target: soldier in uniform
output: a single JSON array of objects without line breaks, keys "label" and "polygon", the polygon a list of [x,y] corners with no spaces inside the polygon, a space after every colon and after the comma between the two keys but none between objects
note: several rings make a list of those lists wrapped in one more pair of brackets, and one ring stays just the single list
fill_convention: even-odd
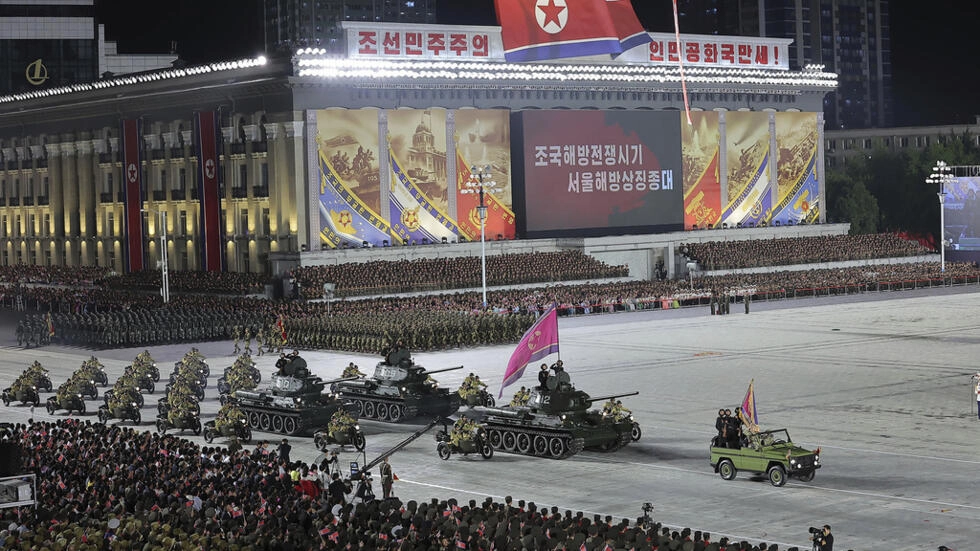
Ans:
[{"label": "soldier in uniform", "polygon": [[540,370],[538,376],[539,386],[539,390],[544,391],[548,390],[547,386],[547,382],[549,377],[549,369],[547,363],[541,363]]},{"label": "soldier in uniform", "polygon": [[233,427],[243,426],[243,422],[246,418],[245,414],[236,406],[232,404],[227,404],[221,407],[215,419],[215,427],[219,434],[224,434],[223,427]]},{"label": "soldier in uniform", "polygon": [[233,354],[237,356],[240,352],[241,327],[237,325],[232,329],[232,334],[234,341],[234,350]]},{"label": "soldier in uniform", "polygon": [[528,403],[530,396],[530,391],[523,386],[516,392],[509,405],[513,407],[518,407],[526,405]]},{"label": "soldier in uniform", "polygon": [[335,412],[331,417],[328,423],[328,434],[331,440],[338,441],[339,436],[343,434],[356,424],[356,420],[345,410],[342,409]]},{"label": "soldier in uniform", "polygon": [[356,377],[361,378],[366,377],[366,374],[360,371],[358,366],[351,361],[348,366],[344,368],[342,375],[343,378],[347,378]]},{"label": "soldier in uniform", "polygon": [[384,499],[388,499],[392,497],[392,489],[394,477],[391,467],[389,463],[389,458],[385,457],[379,468],[380,472]]},{"label": "soldier in uniform", "polygon": [[258,356],[262,356],[264,352],[263,347],[265,340],[264,329],[260,326],[256,334],[256,340],[257,350]]}]

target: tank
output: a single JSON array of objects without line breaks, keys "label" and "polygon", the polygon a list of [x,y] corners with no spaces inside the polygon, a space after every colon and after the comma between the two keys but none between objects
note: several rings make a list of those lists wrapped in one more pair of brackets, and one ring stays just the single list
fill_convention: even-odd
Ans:
[{"label": "tank", "polygon": [[276,364],[278,372],[273,375],[270,387],[248,391],[242,390],[237,391],[236,395],[240,409],[246,414],[250,427],[255,430],[293,435],[308,433],[327,426],[331,416],[339,409],[344,407],[354,413],[353,407],[335,394],[323,392],[327,384],[340,381],[324,381],[319,377],[310,374],[306,361],[297,355],[290,355],[282,358]]},{"label": "tank", "polygon": [[482,415],[490,443],[493,448],[504,452],[557,459],[566,459],[584,449],[605,452],[618,450],[634,440],[634,431],[639,431],[639,426],[628,416],[619,418],[591,408],[593,403],[638,394],[637,392],[595,397],[574,388],[568,375],[562,368],[551,367],[556,373],[548,378],[544,390],[540,386],[534,388],[526,405],[515,407],[478,407],[474,409]]},{"label": "tank", "polygon": [[462,369],[463,365],[430,371],[420,365],[415,364],[406,349],[388,354],[386,360],[378,363],[373,377],[346,380],[333,385],[332,389],[354,404],[354,412],[361,417],[385,422],[396,423],[418,416],[437,417],[449,416],[458,410],[461,402],[458,393],[442,388],[428,376],[438,373]]}]

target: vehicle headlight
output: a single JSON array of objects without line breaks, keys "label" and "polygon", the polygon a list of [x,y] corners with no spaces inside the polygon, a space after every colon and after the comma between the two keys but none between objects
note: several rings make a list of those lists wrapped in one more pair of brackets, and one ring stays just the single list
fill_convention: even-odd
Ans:
[{"label": "vehicle headlight", "polygon": [[563,414],[561,417],[562,422],[563,421],[567,420],[567,415]]},{"label": "vehicle headlight", "polygon": [[77,397],[80,398],[83,396],[81,394],[77,394]]},{"label": "vehicle headlight", "polygon": [[137,407],[137,405],[134,401],[132,404],[131,402],[131,406],[135,407],[133,408]]},{"label": "vehicle headlight", "polygon": [[815,463],[819,463],[819,455],[815,455],[814,457],[814,461]]},{"label": "vehicle headlight", "polygon": [[790,462],[791,465],[795,465],[797,463],[795,459],[791,459]]},{"label": "vehicle headlight", "polygon": [[400,390],[402,392],[406,392],[407,390],[407,388],[405,387],[401,387]]},{"label": "vehicle headlight", "polygon": [[355,425],[354,428],[356,430],[360,430],[360,429],[359,425]]}]

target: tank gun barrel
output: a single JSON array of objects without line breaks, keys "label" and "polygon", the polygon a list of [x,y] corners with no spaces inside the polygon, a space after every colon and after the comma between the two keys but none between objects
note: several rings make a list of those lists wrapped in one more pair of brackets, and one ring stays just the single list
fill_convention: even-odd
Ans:
[{"label": "tank gun barrel", "polygon": [[429,375],[439,373],[457,370],[463,369],[465,367],[461,365],[452,367],[439,369],[435,370],[425,370],[425,374]]},{"label": "tank gun barrel", "polygon": [[629,393],[617,394],[604,396],[594,397],[589,397],[590,401],[595,402],[612,399],[630,396],[638,395],[640,391],[634,391]]},{"label": "tank gun barrel", "polygon": [[358,377],[341,377],[343,378],[338,378],[324,381],[323,380],[324,384],[332,384],[342,382],[346,382],[355,381],[361,379]]}]

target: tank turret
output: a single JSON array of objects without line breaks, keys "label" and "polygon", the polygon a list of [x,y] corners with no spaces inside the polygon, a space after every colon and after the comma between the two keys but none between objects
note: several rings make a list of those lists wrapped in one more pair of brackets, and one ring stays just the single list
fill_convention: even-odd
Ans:
[{"label": "tank turret", "polygon": [[241,409],[246,415],[252,429],[294,435],[308,432],[327,426],[330,418],[338,409],[343,408],[353,411],[350,404],[332,392],[323,392],[328,384],[342,382],[349,379],[326,381],[310,373],[306,360],[295,354],[280,357],[276,364],[277,372],[272,376],[270,385],[267,389],[239,390],[234,393]]},{"label": "tank turret", "polygon": [[430,371],[413,361],[407,348],[396,346],[385,355],[385,360],[377,364],[373,376],[368,378],[347,380],[334,384],[332,390],[349,399],[362,417],[388,422],[397,422],[420,415],[445,417],[457,411],[460,405],[459,395],[441,387],[430,375],[464,368],[459,366]]},{"label": "tank turret", "polygon": [[496,449],[506,452],[559,459],[567,458],[584,449],[607,452],[619,449],[639,437],[639,426],[630,415],[619,415],[592,409],[593,403],[638,394],[637,391],[607,396],[595,397],[574,388],[568,374],[557,364],[551,368],[555,373],[547,378],[544,385],[533,388],[526,405],[515,407],[508,406],[495,408],[481,407],[474,408],[483,415],[490,443]]}]

